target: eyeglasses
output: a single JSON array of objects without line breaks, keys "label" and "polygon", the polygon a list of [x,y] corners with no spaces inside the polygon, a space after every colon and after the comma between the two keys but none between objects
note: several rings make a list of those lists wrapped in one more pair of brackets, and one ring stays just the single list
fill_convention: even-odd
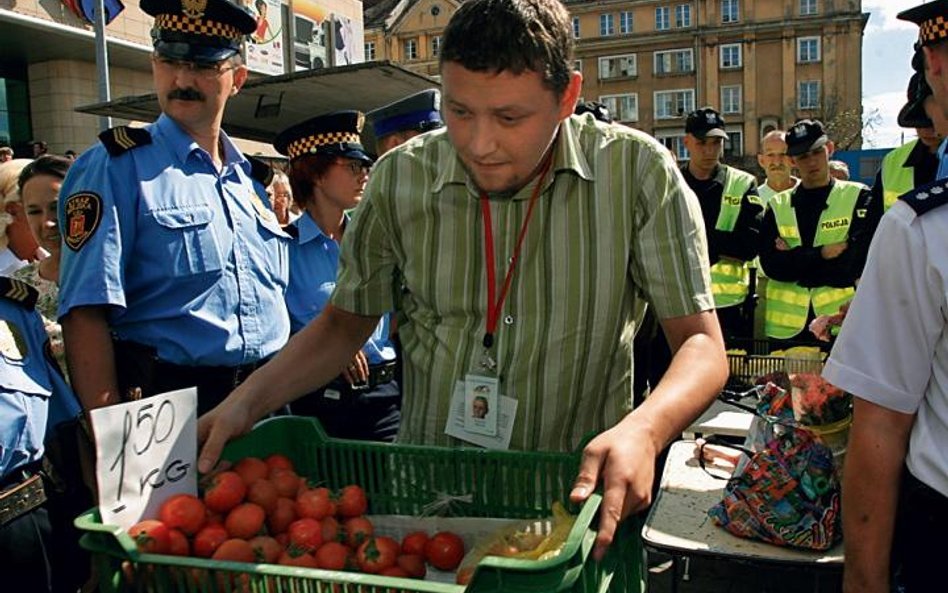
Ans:
[{"label": "eyeglasses", "polygon": [[227,59],[213,63],[203,63],[180,60],[173,59],[158,55],[154,55],[153,60],[158,64],[165,68],[176,70],[181,69],[188,70],[196,76],[207,79],[213,79],[218,77],[230,70],[234,70],[236,66],[227,66],[229,60]]},{"label": "eyeglasses", "polygon": [[371,169],[371,165],[359,160],[352,160],[350,161],[336,161],[336,164],[340,166],[347,167],[354,176],[358,176],[367,175]]}]

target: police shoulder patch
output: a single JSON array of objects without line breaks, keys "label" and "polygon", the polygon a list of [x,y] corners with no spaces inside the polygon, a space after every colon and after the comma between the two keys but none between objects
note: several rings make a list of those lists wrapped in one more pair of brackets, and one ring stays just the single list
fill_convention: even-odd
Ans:
[{"label": "police shoulder patch", "polygon": [[64,243],[74,251],[79,251],[98,229],[102,216],[102,199],[98,194],[88,191],[79,191],[66,198],[64,205],[67,229],[64,235]]},{"label": "police shoulder patch", "polygon": [[7,277],[0,277],[0,296],[10,301],[12,301],[28,309],[32,310],[35,306],[38,296],[38,291],[28,284],[19,280]]},{"label": "police shoulder patch", "polygon": [[135,128],[127,126],[118,126],[107,130],[99,134],[99,139],[111,156],[118,156],[134,148],[152,143],[152,138],[150,133],[147,129],[141,128]]},{"label": "police shoulder patch", "polygon": [[938,207],[948,203],[948,179],[941,179],[916,188],[901,196],[900,199],[909,205],[916,213],[916,215],[921,215]]},{"label": "police shoulder patch", "polygon": [[254,157],[247,157],[247,158],[251,165],[251,177],[265,186],[269,186],[273,178],[273,169],[262,160]]}]

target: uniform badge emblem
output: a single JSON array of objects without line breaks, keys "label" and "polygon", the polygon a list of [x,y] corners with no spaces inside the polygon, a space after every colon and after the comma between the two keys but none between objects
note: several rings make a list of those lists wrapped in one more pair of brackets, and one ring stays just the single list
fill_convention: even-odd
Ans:
[{"label": "uniform badge emblem", "polygon": [[182,6],[182,12],[189,18],[197,20],[203,18],[207,5],[207,0],[182,0],[181,4]]},{"label": "uniform badge emblem", "polygon": [[92,192],[82,191],[68,197],[64,204],[67,228],[64,237],[65,244],[74,251],[78,251],[96,231],[101,221],[102,213],[102,201],[100,196]]},{"label": "uniform badge emblem", "polygon": [[4,320],[0,320],[0,354],[8,360],[17,361],[21,361],[27,356],[28,352],[27,345],[22,333],[14,323]]}]

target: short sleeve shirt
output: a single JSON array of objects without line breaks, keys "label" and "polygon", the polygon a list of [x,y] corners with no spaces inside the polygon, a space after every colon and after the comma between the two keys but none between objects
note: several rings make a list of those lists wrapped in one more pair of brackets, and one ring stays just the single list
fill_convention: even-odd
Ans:
[{"label": "short sleeve shirt", "polygon": [[862,399],[901,413],[917,415],[911,434],[907,463],[914,476],[948,497],[948,322],[948,257],[948,206],[941,206],[920,216],[906,203],[899,201],[881,218],[856,295],[823,373],[828,381]]},{"label": "short sleeve shirt", "polygon": [[208,154],[170,118],[164,115],[148,128],[152,142],[111,157],[100,144],[84,153],[71,167],[61,190],[60,224],[66,243],[62,251],[59,316],[78,306],[110,306],[109,326],[118,338],[156,347],[159,358],[172,363],[195,366],[234,366],[257,361],[275,353],[289,337],[289,322],[284,299],[288,275],[288,238],[267,206],[264,188],[250,178],[251,165],[225,135],[221,135],[225,166],[219,172]]},{"label": "short sleeve shirt", "polygon": [[[492,352],[497,361],[501,393],[519,401],[510,447],[528,450],[573,450],[585,436],[611,427],[632,409],[632,342],[648,301],[659,318],[685,316],[713,308],[701,209],[664,146],[634,129],[573,116],[562,122],[554,147],[552,166],[534,210],[495,334]],[[465,171],[444,130],[421,135],[382,157],[373,169],[364,197],[343,240],[340,273],[332,303],[355,314],[378,315],[397,308],[406,376],[399,441],[450,445],[458,442],[444,434],[454,384],[480,367],[487,306],[484,231],[477,189]],[[503,281],[536,179],[513,196],[490,198],[497,282]]]}]

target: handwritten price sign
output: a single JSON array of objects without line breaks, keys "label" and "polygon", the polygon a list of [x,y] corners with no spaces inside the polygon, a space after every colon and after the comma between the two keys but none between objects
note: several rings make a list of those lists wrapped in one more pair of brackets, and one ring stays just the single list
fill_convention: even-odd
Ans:
[{"label": "handwritten price sign", "polygon": [[181,493],[197,494],[197,472],[196,467],[197,443],[196,388],[189,388],[122,404],[91,410],[90,415],[96,440],[99,505],[102,522],[128,528],[144,518],[156,517],[161,503],[173,495]]}]

